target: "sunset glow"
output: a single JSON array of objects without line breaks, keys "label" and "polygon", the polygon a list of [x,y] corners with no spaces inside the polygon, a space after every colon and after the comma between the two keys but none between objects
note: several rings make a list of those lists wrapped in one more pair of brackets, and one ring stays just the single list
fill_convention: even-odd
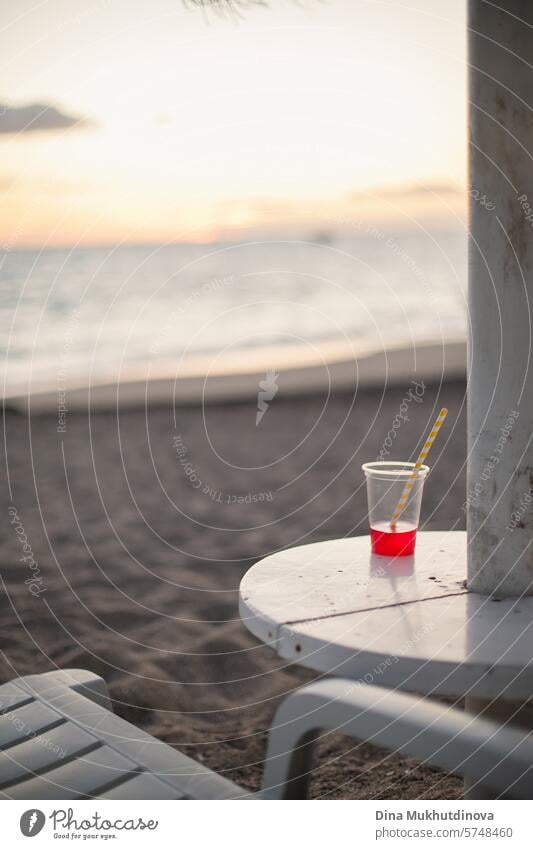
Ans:
[{"label": "sunset glow", "polygon": [[41,4],[8,0],[0,12],[4,111],[36,103],[52,106],[82,125],[10,132],[0,129],[0,243],[9,247],[127,242],[199,241],[330,227],[344,217],[391,218],[424,214],[443,218],[461,212],[465,165],[464,118],[464,12],[462,3],[376,3],[336,0],[295,4],[286,0],[272,0],[269,8],[251,7],[241,20],[208,16],[175,0],[87,2],[72,0]]}]

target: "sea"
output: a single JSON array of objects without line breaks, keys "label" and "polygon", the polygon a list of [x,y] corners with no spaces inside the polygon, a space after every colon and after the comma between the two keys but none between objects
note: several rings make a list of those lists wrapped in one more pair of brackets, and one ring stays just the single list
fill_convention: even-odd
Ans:
[{"label": "sea", "polygon": [[33,383],[55,382],[59,373],[73,382],[104,381],[148,364],[156,371],[172,371],[173,363],[185,364],[201,354],[219,363],[226,358],[238,369],[255,349],[276,347],[289,357],[299,351],[319,351],[323,342],[355,342],[358,351],[420,342],[463,339],[466,335],[466,233],[458,227],[422,228],[387,228],[369,223],[336,233],[314,233],[305,238],[289,240],[276,239],[200,244],[133,245],[0,251],[0,339],[5,366],[4,383],[6,391]]}]

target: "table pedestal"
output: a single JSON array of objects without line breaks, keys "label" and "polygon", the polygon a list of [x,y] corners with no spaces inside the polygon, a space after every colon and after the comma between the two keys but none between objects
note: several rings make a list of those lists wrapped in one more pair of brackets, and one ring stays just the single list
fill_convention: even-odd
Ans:
[{"label": "table pedestal", "polygon": [[[495,722],[501,725],[507,725],[528,732],[533,732],[533,703],[530,701],[522,703],[514,703],[497,699],[490,700],[482,699],[472,696],[467,696],[465,700],[465,710],[469,713]],[[489,788],[485,789],[483,784],[472,782],[465,777],[465,799],[494,799],[494,793]]]}]

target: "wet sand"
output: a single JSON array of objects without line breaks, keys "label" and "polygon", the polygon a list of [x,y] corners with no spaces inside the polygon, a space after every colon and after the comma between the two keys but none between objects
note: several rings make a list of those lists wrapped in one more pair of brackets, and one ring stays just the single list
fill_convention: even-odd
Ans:
[{"label": "wet sand", "polygon": [[[359,464],[378,457],[390,432],[390,459],[414,458],[423,434],[443,403],[450,408],[447,424],[431,458],[432,471],[423,503],[425,529],[464,529],[466,436],[464,382],[427,386],[416,401],[409,394],[410,382],[382,391],[293,398],[281,388],[256,427],[256,405],[243,403],[172,409],[164,407],[92,414],[67,412],[58,432],[58,416],[6,413],[7,482],[3,495],[5,521],[0,550],[2,632],[0,680],[60,667],[84,667],[107,679],[117,713],[253,791],[260,786],[267,730],[279,698],[313,677],[309,672],[284,663],[252,637],[239,621],[237,603],[239,580],[252,563],[276,549],[342,536],[365,534],[365,494]],[[336,735],[319,748],[311,794],[331,798],[457,798],[463,789],[460,780]],[[36,564],[30,568],[9,519],[8,508],[16,509]],[[407,396],[407,422],[396,418]]]}]

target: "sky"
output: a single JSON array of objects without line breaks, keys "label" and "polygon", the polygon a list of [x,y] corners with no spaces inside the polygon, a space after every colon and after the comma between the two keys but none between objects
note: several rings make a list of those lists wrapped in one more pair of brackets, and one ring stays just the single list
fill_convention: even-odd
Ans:
[{"label": "sky", "polygon": [[179,0],[2,0],[0,11],[0,250],[29,246],[213,240],[274,235],[332,229],[351,217],[406,220],[423,217],[447,219],[461,213],[466,165],[466,29],[464,0],[388,0],[269,0],[267,5],[248,4],[239,15],[210,13]]}]

